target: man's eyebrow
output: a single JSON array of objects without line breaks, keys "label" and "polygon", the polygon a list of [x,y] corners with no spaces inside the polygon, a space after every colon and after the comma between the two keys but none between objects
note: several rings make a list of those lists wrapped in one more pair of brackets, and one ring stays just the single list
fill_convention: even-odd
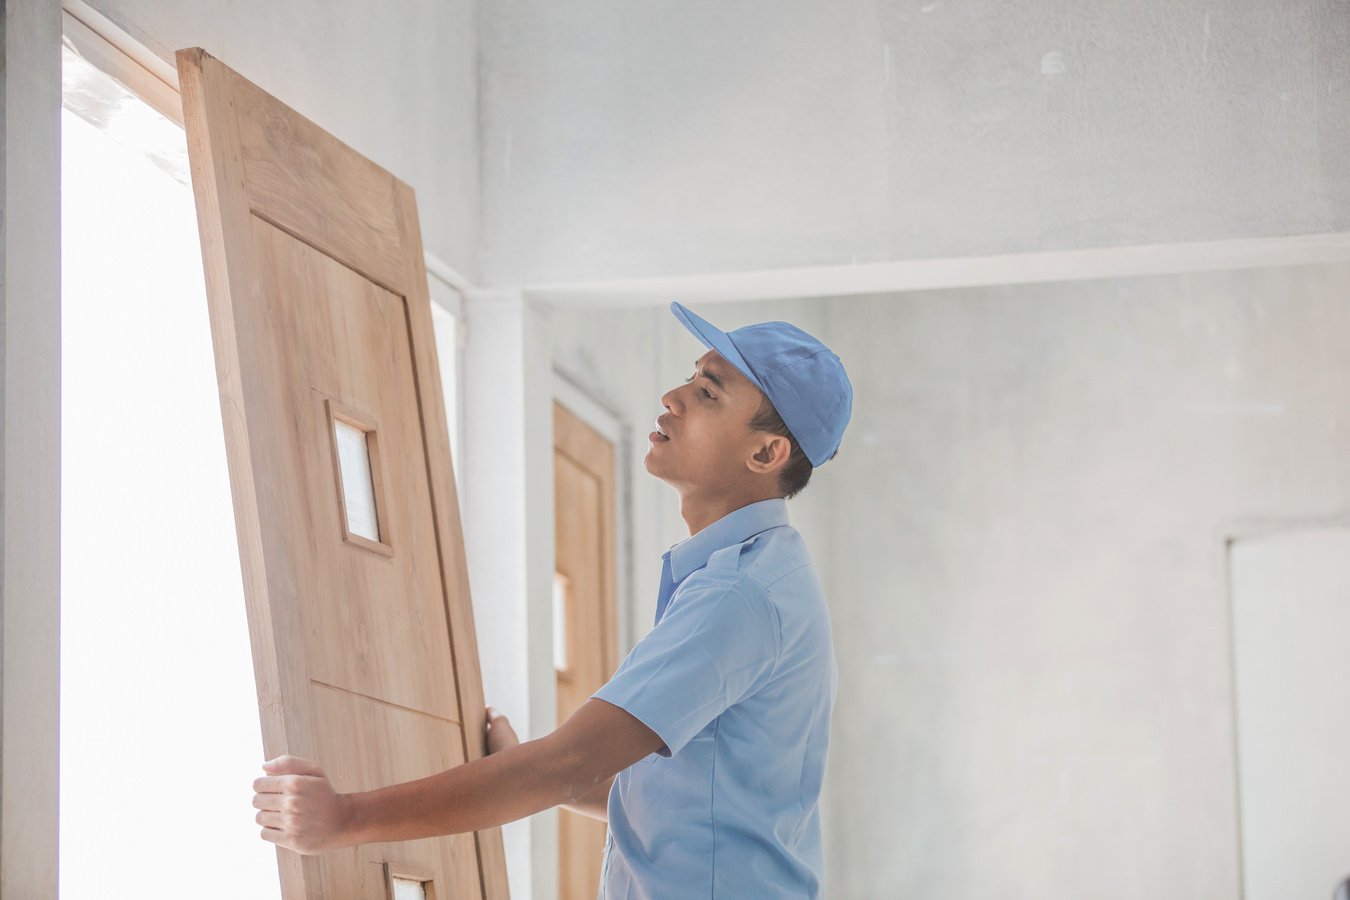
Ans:
[{"label": "man's eyebrow", "polygon": [[712,372],[705,365],[700,371],[699,360],[694,361],[695,372],[701,374],[710,380],[721,390],[726,390],[726,386],[722,378]]}]

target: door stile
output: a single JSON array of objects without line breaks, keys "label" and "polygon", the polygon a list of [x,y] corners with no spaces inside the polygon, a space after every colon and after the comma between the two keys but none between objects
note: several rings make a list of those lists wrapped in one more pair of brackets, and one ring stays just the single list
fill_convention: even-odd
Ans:
[{"label": "door stile", "polygon": [[[227,73],[197,47],[177,53],[184,118],[198,127],[187,129],[189,158],[196,200],[204,271],[213,302],[208,304],[215,352],[224,433],[244,586],[265,757],[271,758],[286,752],[304,756],[314,745],[306,715],[281,699],[308,691],[305,667],[284,664],[278,648],[304,653],[299,605],[273,599],[277,583],[295,585],[294,572],[277,572],[285,558],[266,554],[264,548],[283,539],[279,533],[268,533],[285,519],[268,511],[278,493],[267,483],[277,456],[262,443],[269,428],[250,429],[250,421],[278,401],[264,372],[277,384],[277,348],[269,342],[238,341],[238,334],[257,335],[261,330],[248,324],[247,316],[259,305],[235,299],[260,295],[248,225],[251,213],[243,187],[244,175],[238,149],[240,145]],[[298,854],[277,854],[284,895],[304,895],[306,882],[317,883],[317,867]]]}]

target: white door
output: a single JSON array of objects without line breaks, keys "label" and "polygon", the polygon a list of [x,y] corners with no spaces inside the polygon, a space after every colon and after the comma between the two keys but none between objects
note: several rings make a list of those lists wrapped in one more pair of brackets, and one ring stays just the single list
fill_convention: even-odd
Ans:
[{"label": "white door", "polygon": [[1350,529],[1299,532],[1235,541],[1230,547],[1229,566],[1233,619],[1241,837],[1245,900],[1323,900],[1331,897],[1337,883],[1350,873]]}]

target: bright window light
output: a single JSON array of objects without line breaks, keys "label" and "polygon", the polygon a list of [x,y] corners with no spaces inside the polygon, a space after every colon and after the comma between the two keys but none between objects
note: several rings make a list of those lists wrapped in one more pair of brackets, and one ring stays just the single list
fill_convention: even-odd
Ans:
[{"label": "bright window light", "polygon": [[394,891],[394,900],[426,900],[427,896],[426,889],[426,882],[418,879],[403,878],[395,876],[392,880]]},{"label": "bright window light", "polygon": [[186,182],[186,146],[182,130],[66,49],[62,127],[62,307],[60,880],[62,900],[179,895],[184,884],[202,898],[280,898],[275,848],[260,839],[250,799],[263,754],[193,196]]}]

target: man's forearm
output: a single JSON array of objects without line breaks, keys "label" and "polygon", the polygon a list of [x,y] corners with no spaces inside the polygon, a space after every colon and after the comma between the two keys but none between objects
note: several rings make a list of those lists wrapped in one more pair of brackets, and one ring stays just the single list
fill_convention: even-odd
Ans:
[{"label": "man's forearm", "polygon": [[561,804],[568,810],[592,818],[607,822],[608,797],[616,776],[611,776],[601,784],[585,795],[572,802]]},{"label": "man's forearm", "polygon": [[481,830],[519,819],[559,804],[570,803],[591,793],[608,777],[603,773],[589,774],[580,759],[558,751],[554,743],[543,737],[419,780],[345,796],[349,812],[344,844],[396,841]]}]

